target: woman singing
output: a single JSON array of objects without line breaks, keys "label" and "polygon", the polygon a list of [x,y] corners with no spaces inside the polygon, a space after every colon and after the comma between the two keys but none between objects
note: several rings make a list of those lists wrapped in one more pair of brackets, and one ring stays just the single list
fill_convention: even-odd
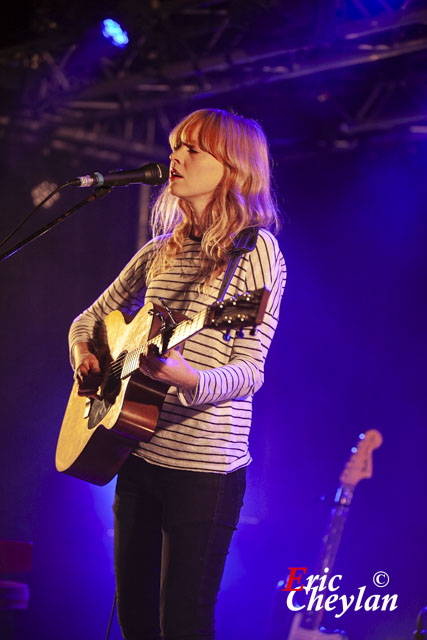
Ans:
[{"label": "woman singing", "polygon": [[219,330],[205,329],[186,341],[183,351],[172,350],[160,357],[154,352],[140,358],[140,370],[147,376],[170,385],[151,442],[141,443],[119,471],[114,505],[115,525],[115,565],[119,620],[125,640],[211,640],[215,637],[214,610],[230,542],[237,524],[245,490],[245,471],[252,458],[248,450],[252,397],[263,383],[265,360],[277,323],[286,275],[284,260],[270,228],[277,229],[278,221],[270,190],[269,156],[264,132],[256,122],[222,110],[202,109],[190,114],[171,131],[170,181],[155,203],[152,216],[153,239],[141,248],[102,296],[73,322],[70,332],[71,353],[80,395],[95,394],[99,375],[95,329],[112,310],[135,314],[145,303],[163,298],[172,312],[182,312],[189,318],[217,299],[234,238],[242,230],[251,226],[259,229],[256,247],[242,257],[227,292],[227,297],[266,286],[271,291],[263,322],[254,335],[239,336],[233,329],[227,342]]}]

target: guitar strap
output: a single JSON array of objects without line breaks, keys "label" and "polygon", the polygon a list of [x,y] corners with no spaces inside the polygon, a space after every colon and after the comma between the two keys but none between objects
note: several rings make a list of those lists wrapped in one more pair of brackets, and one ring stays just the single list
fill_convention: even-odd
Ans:
[{"label": "guitar strap", "polygon": [[259,227],[249,227],[244,229],[237,235],[233,241],[233,246],[230,251],[229,261],[224,276],[217,301],[222,302],[232,278],[236,270],[241,257],[243,254],[251,251],[255,248],[258,236]]}]

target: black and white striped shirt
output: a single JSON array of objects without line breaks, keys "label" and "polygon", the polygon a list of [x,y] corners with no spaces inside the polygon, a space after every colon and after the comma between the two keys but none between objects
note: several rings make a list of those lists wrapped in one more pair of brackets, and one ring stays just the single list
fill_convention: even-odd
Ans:
[{"label": "black and white striped shirt", "polygon": [[[240,339],[232,329],[229,341],[225,341],[221,332],[213,329],[206,329],[186,340],[183,352],[184,357],[199,373],[199,382],[196,390],[184,391],[169,387],[154,435],[149,443],[141,443],[134,453],[153,464],[171,468],[206,472],[227,473],[249,464],[251,459],[248,447],[248,437],[251,424],[252,396],[263,384],[265,359],[278,322],[280,304],[286,280],[286,266],[276,239],[270,232],[261,228],[255,250],[242,256],[227,292],[227,297],[266,286],[271,291],[263,321],[253,337],[248,332]],[[117,278],[95,303],[74,320],[70,330],[70,348],[78,341],[93,342],[95,325],[113,310],[118,309],[125,313],[135,314],[146,302],[158,302],[163,297],[172,311],[180,311],[189,318],[217,300],[223,276],[218,277],[206,294],[200,293],[194,279],[200,251],[200,240],[188,238],[170,270],[146,283],[146,274],[151,254],[156,250],[155,239],[149,242],[137,252]]]}]

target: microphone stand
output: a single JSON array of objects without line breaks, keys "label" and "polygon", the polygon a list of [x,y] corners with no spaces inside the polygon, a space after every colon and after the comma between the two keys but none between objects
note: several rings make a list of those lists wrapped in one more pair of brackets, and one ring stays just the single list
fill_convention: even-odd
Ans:
[{"label": "microphone stand", "polygon": [[17,244],[5,253],[0,255],[0,262],[2,262],[27,245],[31,242],[47,232],[52,228],[63,221],[84,206],[97,199],[101,199],[112,191],[112,186],[101,186],[94,189],[93,193],[70,209],[53,220],[40,229],[29,236]]}]

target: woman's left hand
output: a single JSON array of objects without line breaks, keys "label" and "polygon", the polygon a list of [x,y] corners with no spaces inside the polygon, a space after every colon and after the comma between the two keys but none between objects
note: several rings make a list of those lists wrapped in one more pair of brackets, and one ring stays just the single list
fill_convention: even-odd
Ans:
[{"label": "woman's left hand", "polygon": [[151,378],[177,387],[183,390],[196,388],[198,381],[198,372],[185,359],[177,349],[172,349],[161,356],[161,357],[152,352],[145,356],[141,354],[139,363],[140,371],[145,375]]}]

